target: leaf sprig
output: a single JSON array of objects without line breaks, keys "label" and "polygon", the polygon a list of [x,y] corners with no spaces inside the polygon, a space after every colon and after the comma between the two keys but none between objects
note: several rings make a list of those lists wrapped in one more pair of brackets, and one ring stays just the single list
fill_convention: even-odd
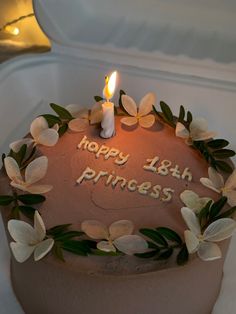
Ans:
[{"label": "leaf sprig", "polygon": [[92,249],[96,249],[96,242],[91,240],[78,240],[77,238],[85,234],[81,231],[71,230],[68,228],[72,225],[70,224],[64,224],[62,225],[58,225],[48,230],[47,231],[47,235],[53,238],[54,240],[54,246],[52,251],[55,257],[56,257],[62,261],[65,261],[63,253],[63,250],[65,250],[80,256],[86,256],[90,254],[92,254]]},{"label": "leaf sprig", "polygon": [[15,192],[14,191],[13,195],[0,195],[0,206],[8,206],[12,204],[13,204],[12,208],[11,209],[10,217],[13,219],[20,219],[20,214],[22,214],[28,218],[32,220],[33,220],[34,214],[36,209],[30,205],[34,205],[39,204],[45,201],[46,199],[43,195],[35,194],[25,194],[19,195]]},{"label": "leaf sprig", "polygon": [[[232,150],[224,148],[229,145],[228,141],[224,139],[215,139],[208,141],[193,141],[193,147],[199,151],[204,158],[214,169],[222,171],[228,173],[232,173],[233,169],[232,167],[226,160],[231,157],[235,156],[235,152]],[[189,111],[186,113],[185,109],[181,104],[178,117],[173,114],[169,106],[165,102],[161,101],[160,104],[161,111],[159,112],[153,105],[153,109],[157,116],[163,121],[175,129],[177,122],[181,122],[189,131],[189,126],[193,119],[191,112]]]},{"label": "leaf sprig", "polygon": [[186,246],[183,242],[180,236],[174,231],[169,228],[165,227],[159,227],[155,229],[143,228],[138,231],[152,241],[148,241],[149,249],[151,249],[147,252],[139,254],[134,254],[138,257],[143,258],[152,258],[155,260],[166,260],[170,258],[173,254],[175,249],[179,249],[176,260],[178,265],[184,265],[188,260],[189,255]]},{"label": "leaf sprig", "polygon": [[208,225],[209,225],[213,222],[219,219],[224,218],[232,217],[233,215],[236,211],[236,206],[232,207],[225,211],[224,210],[224,206],[226,205],[227,201],[227,197],[221,197],[221,198],[214,202],[210,200],[200,211],[197,215],[198,217],[202,232],[203,231],[204,231]]},{"label": "leaf sprig", "polygon": [[68,110],[58,104],[50,103],[50,106],[52,109],[57,115],[50,114],[46,114],[42,115],[46,120],[50,128],[57,124],[59,125],[59,128],[58,133],[60,137],[65,134],[65,133],[68,129],[68,124],[71,120],[75,119],[74,118]]}]

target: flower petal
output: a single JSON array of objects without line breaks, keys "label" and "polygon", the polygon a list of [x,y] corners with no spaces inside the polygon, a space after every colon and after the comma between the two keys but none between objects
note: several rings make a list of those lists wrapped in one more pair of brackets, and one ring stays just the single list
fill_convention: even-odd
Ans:
[{"label": "flower petal", "polygon": [[113,240],[124,235],[128,235],[132,234],[133,230],[134,230],[134,226],[132,222],[133,221],[127,220],[120,220],[111,224],[109,228],[110,238],[112,240]]},{"label": "flower petal", "polygon": [[194,141],[202,141],[207,140],[213,138],[217,135],[215,132],[199,132],[195,134],[191,134],[193,142]]},{"label": "flower petal", "polygon": [[229,191],[223,192],[223,196],[226,196],[227,197],[227,201],[229,205],[233,207],[234,206],[236,206],[236,190],[233,190]]},{"label": "flower petal", "polygon": [[42,156],[37,158],[27,165],[29,166],[26,167],[25,176],[25,181],[27,185],[30,185],[42,179],[46,174],[48,166],[48,159],[46,156]]},{"label": "flower petal", "polygon": [[9,178],[13,181],[18,183],[23,181],[18,164],[17,163],[14,158],[10,157],[7,157],[4,159],[4,163],[5,169]]},{"label": "flower petal", "polygon": [[59,136],[58,132],[54,129],[53,128],[44,130],[38,135],[37,142],[39,144],[50,147],[53,146],[58,142]]},{"label": "flower petal", "polygon": [[84,108],[80,110],[77,115],[78,118],[87,119],[88,121],[89,117],[89,113],[88,109]]},{"label": "flower petal", "polygon": [[178,137],[186,139],[188,138],[190,134],[186,127],[180,122],[177,122],[175,131],[175,135]]},{"label": "flower petal", "polygon": [[76,119],[71,120],[68,125],[70,130],[76,132],[83,132],[85,130],[89,123],[87,119],[80,118],[76,118]]},{"label": "flower petal", "polygon": [[73,117],[77,118],[79,113],[81,112],[82,109],[83,111],[83,107],[81,105],[75,104],[70,104],[66,106],[65,109],[70,112]]},{"label": "flower petal", "polygon": [[26,186],[25,187],[24,183],[16,183],[13,181],[11,181],[10,184],[11,186],[15,187],[15,188],[25,192],[28,190]]},{"label": "flower petal", "polygon": [[100,123],[102,121],[103,117],[103,113],[101,104],[98,102],[99,103],[95,103],[91,110],[90,119],[90,123],[93,124]]},{"label": "flower petal", "polygon": [[156,101],[156,97],[154,93],[147,93],[141,100],[139,106],[138,113],[140,117],[148,115],[152,110],[154,105],[155,105]]},{"label": "flower petal", "polygon": [[46,233],[46,229],[43,221],[41,216],[40,215],[38,211],[35,211],[34,218],[34,229],[36,233],[39,243],[40,242],[45,239]]},{"label": "flower petal", "polygon": [[19,220],[12,219],[8,221],[8,230],[11,236],[14,240],[14,241],[18,242],[22,244],[33,245],[37,243],[37,235],[33,227],[29,224],[23,221]]},{"label": "flower petal", "polygon": [[196,132],[196,134],[200,132],[206,132],[208,129],[207,121],[203,118],[195,118],[197,119],[193,119],[189,126],[191,135],[194,135]]},{"label": "flower petal", "polygon": [[210,189],[218,193],[221,193],[221,191],[215,187],[212,181],[208,178],[200,178],[200,182],[205,186]]},{"label": "flower petal", "polygon": [[196,193],[190,190],[185,190],[180,194],[180,198],[185,205],[189,208],[196,212],[197,212],[203,208],[211,199],[207,197],[200,198]]},{"label": "flower petal", "polygon": [[128,126],[132,126],[136,124],[137,124],[138,120],[136,117],[126,117],[121,119],[121,123],[122,123]]},{"label": "flower petal", "polygon": [[135,102],[130,96],[126,95],[122,95],[121,100],[122,100],[122,104],[124,108],[127,112],[130,115],[134,117],[138,116],[137,115],[137,106]]},{"label": "flower petal", "polygon": [[185,232],[184,230],[184,235],[185,241],[187,248],[188,252],[191,254],[197,251],[199,244],[199,240],[190,230],[186,230]]},{"label": "flower petal", "polygon": [[[48,192],[52,190],[53,186],[51,185],[39,185],[35,184],[37,185],[32,185],[25,187],[24,186],[24,191],[26,191],[32,194],[43,194]],[[21,190],[23,190],[22,187]]]},{"label": "flower petal", "polygon": [[101,242],[97,243],[97,249],[98,249],[105,252],[116,252],[116,250],[115,246],[107,241],[99,241]]},{"label": "flower petal", "polygon": [[209,179],[211,180],[213,184],[216,189],[220,189],[224,187],[224,180],[221,174],[217,172],[214,168],[210,167],[209,166],[208,171]]},{"label": "flower petal", "polygon": [[44,130],[48,129],[48,124],[45,118],[41,116],[39,116],[32,122],[30,128],[30,132],[33,138],[37,141],[37,139],[40,133]]},{"label": "flower petal", "polygon": [[198,219],[196,215],[192,210],[187,207],[183,207],[182,209],[181,207],[181,213],[184,220],[186,224],[192,233],[196,236],[200,235],[201,233],[200,225]]},{"label": "flower petal", "polygon": [[155,116],[151,114],[143,117],[140,117],[139,122],[140,126],[144,128],[147,128],[152,127],[152,126],[155,122]]},{"label": "flower petal", "polygon": [[23,145],[27,145],[28,148],[33,142],[34,142],[32,138],[24,138],[20,140],[14,142],[9,145],[10,149],[11,149],[16,153],[18,153],[20,149]]},{"label": "flower petal", "polygon": [[236,227],[236,223],[233,219],[229,218],[222,218],[215,221],[208,226],[204,232],[203,235],[204,240],[215,242],[221,241],[230,237],[231,237]]},{"label": "flower petal", "polygon": [[12,252],[15,258],[19,263],[23,263],[24,262],[30,257],[33,252],[35,248],[35,246],[30,246],[25,244],[13,242],[11,242],[10,245]]},{"label": "flower petal", "polygon": [[59,124],[57,122],[56,125],[55,123],[51,129],[53,129],[58,132],[59,130]]},{"label": "flower petal", "polygon": [[221,258],[222,254],[221,255],[221,251],[218,245],[214,243],[206,242],[201,242],[198,249],[198,254],[199,258],[203,260],[204,261],[212,261]]},{"label": "flower petal", "polygon": [[95,239],[108,239],[109,237],[108,229],[104,224],[99,221],[93,220],[87,220],[83,222],[82,221],[81,227],[82,231],[86,233],[90,238]]},{"label": "flower petal", "polygon": [[38,244],[37,245],[34,252],[34,260],[37,261],[38,261],[48,254],[48,253],[52,248],[54,244],[54,240],[50,238],[43,241]]},{"label": "flower petal", "polygon": [[128,255],[132,255],[136,253],[142,253],[146,252],[148,248],[148,244],[147,243],[143,238],[138,235],[124,235],[114,240],[113,242],[117,249],[122,252]]},{"label": "flower petal", "polygon": [[236,168],[233,172],[228,178],[225,184],[225,188],[227,189],[231,189],[231,190],[235,189],[236,191]]}]

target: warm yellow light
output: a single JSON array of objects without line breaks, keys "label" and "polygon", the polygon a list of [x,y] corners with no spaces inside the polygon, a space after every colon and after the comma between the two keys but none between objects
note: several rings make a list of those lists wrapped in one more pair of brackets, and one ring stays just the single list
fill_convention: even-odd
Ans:
[{"label": "warm yellow light", "polygon": [[111,74],[110,78],[106,77],[105,80],[105,86],[103,90],[103,94],[105,98],[107,101],[111,99],[113,96],[115,91],[116,81],[117,73],[116,71]]},{"label": "warm yellow light", "polygon": [[17,36],[20,32],[19,28],[14,26],[8,25],[3,29],[6,31],[6,32],[11,34]]}]

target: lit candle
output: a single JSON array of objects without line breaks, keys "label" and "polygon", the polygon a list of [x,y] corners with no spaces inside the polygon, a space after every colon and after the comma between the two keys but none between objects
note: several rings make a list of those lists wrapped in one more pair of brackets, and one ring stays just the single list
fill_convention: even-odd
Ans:
[{"label": "lit candle", "polygon": [[117,72],[113,72],[111,76],[105,78],[105,86],[103,90],[103,95],[106,100],[102,105],[103,114],[103,118],[101,123],[102,129],[100,136],[104,138],[109,138],[115,135],[115,129],[114,108],[114,103],[110,102],[110,99],[113,97],[115,89]]}]

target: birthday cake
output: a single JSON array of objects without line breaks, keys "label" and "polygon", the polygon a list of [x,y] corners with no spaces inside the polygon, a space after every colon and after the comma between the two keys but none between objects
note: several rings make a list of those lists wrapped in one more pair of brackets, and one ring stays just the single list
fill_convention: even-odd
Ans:
[{"label": "birthday cake", "polygon": [[118,107],[96,96],[97,104],[88,110],[72,105],[66,107],[50,104],[56,114],[46,114],[36,118],[31,124],[30,135],[10,145],[10,153],[2,157],[4,166],[0,176],[0,203],[12,254],[11,271],[13,288],[26,314],[94,313],[137,314],[166,313],[201,314],[210,313],[219,292],[222,276],[223,265],[230,237],[235,229],[235,223],[232,218],[236,203],[236,173],[228,158],[236,154],[225,146],[229,144],[225,139],[214,138],[216,133],[208,131],[205,119],[195,119],[181,106],[178,116],[174,115],[168,105],[163,102],[157,104],[154,94],[150,93],[144,96],[139,105],[121,90]]}]

